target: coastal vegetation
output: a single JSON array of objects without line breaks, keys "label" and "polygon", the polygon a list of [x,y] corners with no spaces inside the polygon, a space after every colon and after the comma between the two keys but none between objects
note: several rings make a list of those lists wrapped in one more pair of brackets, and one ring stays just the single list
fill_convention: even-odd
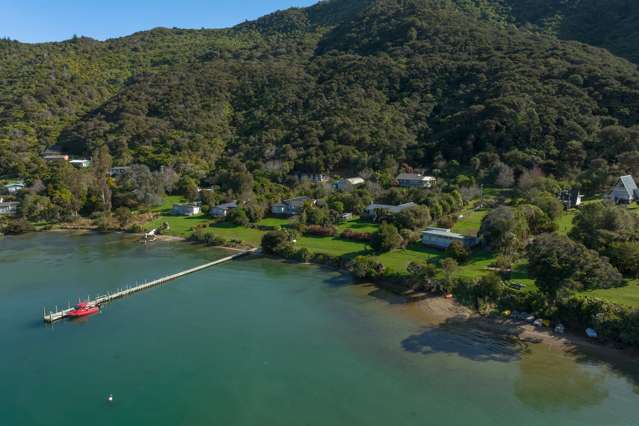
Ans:
[{"label": "coastal vegetation", "polygon": [[[561,38],[572,38],[571,21],[592,16],[594,2],[546,2],[539,15],[531,16],[532,3],[503,0],[331,0],[303,9],[290,9],[225,30],[157,29],[103,42],[78,37],[62,43],[28,45],[9,40],[0,40],[0,179],[24,181],[24,188],[1,195],[5,201],[19,203],[13,219],[0,218],[0,232],[13,234],[51,226],[87,226],[101,231],[158,232],[213,246],[262,246],[266,253],[300,261],[327,264],[414,298],[431,293],[448,295],[483,312],[523,311],[568,324],[597,327],[603,337],[636,345],[639,211],[631,202],[627,209],[603,200],[620,175],[639,175],[639,76],[636,65],[609,52]],[[425,246],[420,239],[427,226],[464,234],[443,251]],[[592,41],[634,60],[636,54],[594,29]],[[433,181],[426,186],[402,185],[397,176],[429,172]],[[293,197],[302,200],[285,219],[272,208]],[[344,191],[332,185],[337,178],[361,176],[362,184]],[[559,196],[577,192],[590,198],[579,208]],[[173,206],[191,202],[192,216],[180,217]],[[90,160],[90,166],[72,166],[67,156]],[[223,205],[229,206],[214,218],[208,214]]]}]

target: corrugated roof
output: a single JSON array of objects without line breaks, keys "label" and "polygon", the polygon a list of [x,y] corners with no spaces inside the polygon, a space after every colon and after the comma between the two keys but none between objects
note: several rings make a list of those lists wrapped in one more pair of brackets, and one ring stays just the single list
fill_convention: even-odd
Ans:
[{"label": "corrugated roof", "polygon": [[425,176],[420,174],[410,173],[402,173],[398,175],[396,179],[399,180],[420,180],[422,181],[427,180],[431,180],[435,179],[434,177],[430,176]]},{"label": "corrugated roof", "polygon": [[461,234],[452,232],[450,229],[436,228],[430,228],[426,230],[421,233],[436,236],[440,236],[448,238],[462,239],[471,238]]},{"label": "corrugated roof", "polygon": [[629,195],[633,195],[635,190],[638,189],[637,185],[634,179],[631,175],[625,175],[627,176],[622,176],[620,179],[622,183]]},{"label": "corrugated roof", "polygon": [[221,204],[215,207],[215,208],[222,209],[227,209],[238,208],[237,203],[238,202],[234,201],[232,202]]}]

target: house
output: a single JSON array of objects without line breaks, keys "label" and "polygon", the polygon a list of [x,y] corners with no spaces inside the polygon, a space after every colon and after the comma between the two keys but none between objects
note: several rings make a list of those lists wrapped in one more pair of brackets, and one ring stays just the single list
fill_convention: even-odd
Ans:
[{"label": "house", "polygon": [[559,199],[564,205],[566,209],[570,209],[578,207],[582,204],[583,199],[583,195],[577,190],[562,190],[559,194]]},{"label": "house", "polygon": [[404,210],[416,207],[418,204],[411,202],[395,206],[391,205],[373,203],[366,207],[364,215],[370,219],[376,219],[379,211],[381,211],[387,214],[397,214]]},{"label": "house", "polygon": [[201,203],[181,203],[179,204],[174,204],[171,213],[177,216],[190,216],[199,215],[201,212]]},{"label": "house", "polygon": [[348,221],[352,219],[353,219],[353,213],[349,212],[345,212],[340,215],[340,220],[343,221]]},{"label": "house", "polygon": [[639,189],[634,179],[631,175],[630,175],[620,177],[620,178],[610,192],[609,197],[615,204],[630,204],[635,200],[639,199]]},{"label": "house", "polygon": [[420,174],[410,173],[402,173],[397,176],[396,180],[401,187],[410,188],[430,188],[436,183],[436,178],[431,176],[425,176]]},{"label": "house", "polygon": [[305,204],[305,203],[309,202],[314,205],[317,204],[317,200],[314,200],[307,196],[303,196],[285,200],[283,202],[272,205],[271,209],[271,213],[277,215],[285,215],[290,216],[298,214],[301,212]]},{"label": "house", "polygon": [[110,176],[113,177],[119,177],[124,175],[128,173],[131,168],[129,167],[120,166],[118,167],[112,167],[110,171]]},{"label": "house", "polygon": [[352,178],[342,179],[338,181],[334,184],[335,189],[341,191],[350,191],[354,190],[358,186],[362,185],[366,182],[363,178],[359,177]]},{"label": "house", "polygon": [[238,205],[236,201],[232,201],[232,202],[221,204],[212,208],[210,211],[210,215],[214,217],[226,217],[230,211],[230,210],[235,209],[239,206]]},{"label": "house", "polygon": [[1,197],[0,199],[0,215],[10,215],[12,216],[17,214],[17,210],[19,203],[17,202],[5,202]]},{"label": "house", "polygon": [[452,232],[450,229],[430,227],[423,231],[421,240],[424,245],[441,249],[446,249],[455,241],[459,241],[467,247],[470,248],[477,244],[477,239]]},{"label": "house", "polygon": [[26,187],[25,183],[20,181],[21,182],[15,182],[4,185],[4,188],[7,192],[12,194],[24,189]]},{"label": "house", "polygon": [[77,168],[86,168],[90,167],[91,163],[91,161],[86,159],[73,159],[75,160],[70,160],[69,163],[73,166]]}]

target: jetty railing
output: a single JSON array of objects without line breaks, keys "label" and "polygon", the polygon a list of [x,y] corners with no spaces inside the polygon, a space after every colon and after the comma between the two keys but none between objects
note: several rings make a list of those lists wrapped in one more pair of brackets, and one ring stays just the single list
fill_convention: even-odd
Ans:
[{"label": "jetty railing", "polygon": [[[180,278],[229,261],[233,260],[251,253],[255,253],[258,249],[250,249],[192,268],[145,283],[121,289],[113,293],[109,293],[99,296],[92,300],[87,300],[88,304],[99,306],[110,302],[142,291],[154,287],[161,285]],[[70,307],[60,310],[56,307],[55,311],[49,311],[47,314],[46,307],[43,313],[43,320],[48,323],[53,323],[66,317],[74,308]]]}]

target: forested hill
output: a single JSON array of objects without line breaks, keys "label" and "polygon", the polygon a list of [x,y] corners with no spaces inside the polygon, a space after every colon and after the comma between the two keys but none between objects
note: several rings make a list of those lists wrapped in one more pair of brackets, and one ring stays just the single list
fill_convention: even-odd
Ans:
[{"label": "forested hill", "polygon": [[283,11],[227,30],[158,29],[104,42],[78,38],[62,43],[28,45],[10,41],[0,41],[0,174],[25,174],[42,169],[39,152],[56,143],[77,154],[88,155],[97,147],[107,143],[118,163],[143,162],[153,167],[172,165],[179,171],[204,178],[236,156],[254,172],[282,176],[292,171],[356,173],[364,169],[395,171],[400,164],[443,170],[459,167],[485,168],[499,163],[522,169],[537,165],[559,176],[575,176],[593,160],[602,158],[601,166],[636,167],[639,159],[639,76],[636,66],[604,50],[510,24],[491,0],[332,0],[308,8]]},{"label": "forested hill", "polygon": [[[528,26],[556,35],[560,38],[568,40],[576,40],[596,46],[603,47],[618,55],[639,64],[639,3],[635,0],[470,0],[475,4],[483,2],[489,6],[487,16],[498,17],[506,21]],[[469,0],[459,0],[464,3]]]}]

